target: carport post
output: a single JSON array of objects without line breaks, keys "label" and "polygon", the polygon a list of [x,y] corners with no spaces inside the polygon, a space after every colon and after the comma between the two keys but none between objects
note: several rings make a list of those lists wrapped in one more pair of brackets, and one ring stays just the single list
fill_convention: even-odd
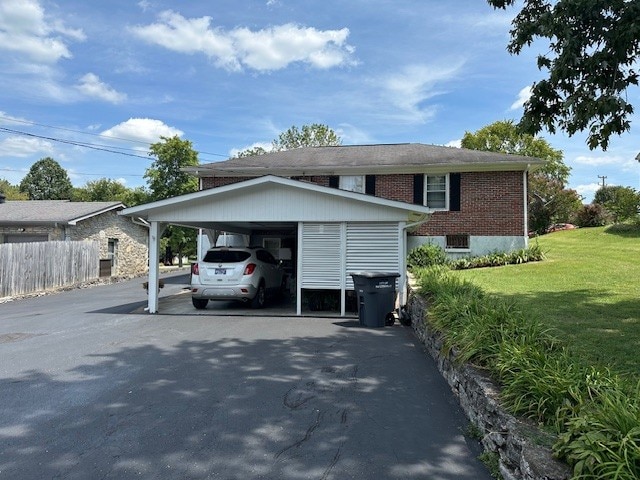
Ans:
[{"label": "carport post", "polygon": [[149,236],[149,264],[148,287],[148,313],[157,313],[158,309],[158,302],[159,264],[160,238],[164,229],[165,225],[156,221],[151,221]]}]

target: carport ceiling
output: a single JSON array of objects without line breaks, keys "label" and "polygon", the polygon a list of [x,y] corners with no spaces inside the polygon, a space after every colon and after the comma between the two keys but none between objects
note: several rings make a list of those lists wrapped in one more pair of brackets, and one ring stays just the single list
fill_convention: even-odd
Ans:
[{"label": "carport ceiling", "polygon": [[287,222],[246,222],[239,221],[235,222],[194,222],[175,224],[180,226],[230,232],[228,233],[250,234],[256,232],[274,232],[295,234],[297,231],[297,223]]}]

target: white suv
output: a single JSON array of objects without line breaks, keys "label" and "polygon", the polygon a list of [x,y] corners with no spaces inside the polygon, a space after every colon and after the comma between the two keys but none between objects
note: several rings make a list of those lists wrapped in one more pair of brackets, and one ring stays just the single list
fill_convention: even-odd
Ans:
[{"label": "white suv", "polygon": [[191,272],[191,289],[193,306],[197,309],[205,309],[209,300],[234,300],[251,301],[253,307],[260,308],[264,306],[268,295],[283,294],[286,287],[286,276],[279,263],[270,252],[262,248],[226,247],[216,247],[208,250],[202,261],[193,264]]}]

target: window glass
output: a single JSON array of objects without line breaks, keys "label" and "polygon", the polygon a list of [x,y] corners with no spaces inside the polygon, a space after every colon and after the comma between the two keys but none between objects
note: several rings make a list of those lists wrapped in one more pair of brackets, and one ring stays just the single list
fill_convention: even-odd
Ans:
[{"label": "window glass", "polygon": [[447,207],[446,203],[447,197],[447,175],[426,175],[425,189],[426,191],[425,199],[427,207],[437,209],[446,209]]},{"label": "window glass", "polygon": [[252,255],[250,253],[245,251],[229,250],[209,250],[206,254],[203,260],[204,262],[219,263],[239,263],[244,261]]},{"label": "window glass", "polygon": [[456,234],[454,235],[446,235],[446,249],[469,249],[469,235],[465,234]]},{"label": "window glass", "polygon": [[365,183],[364,176],[359,175],[357,176],[340,176],[339,185],[339,189],[360,193],[365,193]]}]

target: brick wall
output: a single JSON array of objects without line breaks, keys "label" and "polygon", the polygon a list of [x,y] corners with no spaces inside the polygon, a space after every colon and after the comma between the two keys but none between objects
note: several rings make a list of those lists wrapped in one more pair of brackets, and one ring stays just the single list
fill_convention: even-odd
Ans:
[{"label": "brick wall", "polygon": [[223,177],[218,176],[214,177],[206,177],[202,178],[202,189],[204,190],[228,185],[244,181],[251,179],[256,177]]},{"label": "brick wall", "polygon": [[[461,196],[460,211],[434,212],[430,219],[412,234],[426,236],[440,236],[456,234],[466,234],[478,236],[524,236],[524,205],[523,172],[514,171],[510,172],[477,172],[461,174]],[[413,203],[413,174],[376,175],[376,196],[387,199],[409,203]],[[203,178],[203,188],[213,188],[246,180],[249,178],[231,177]],[[303,180],[329,187],[329,176],[310,176],[308,177],[295,177],[296,180]]]}]

